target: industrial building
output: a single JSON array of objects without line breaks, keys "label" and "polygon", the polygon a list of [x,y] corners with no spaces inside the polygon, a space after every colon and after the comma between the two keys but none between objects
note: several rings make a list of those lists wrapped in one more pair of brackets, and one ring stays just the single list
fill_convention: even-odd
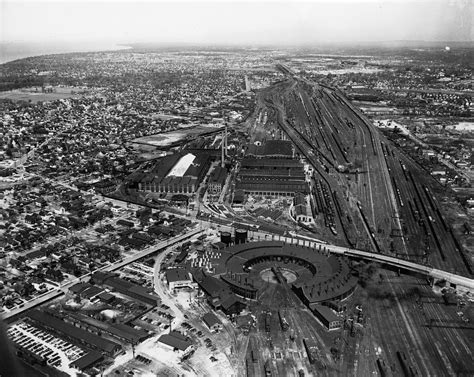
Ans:
[{"label": "industrial building", "polygon": [[246,303],[239,299],[236,295],[232,293],[223,298],[220,305],[220,309],[224,312],[223,313],[229,316],[232,316],[240,314],[243,310],[247,308],[247,307]]},{"label": "industrial building", "polygon": [[211,332],[217,332],[223,329],[223,327],[222,322],[218,319],[216,315],[211,312],[207,312],[202,318],[207,327],[209,328]]},{"label": "industrial building", "polygon": [[295,220],[299,222],[308,223],[313,223],[314,221],[312,212],[311,207],[307,200],[307,196],[301,193],[296,193],[293,200],[292,215]]},{"label": "industrial building", "polygon": [[159,297],[152,293],[151,293],[145,288],[139,285],[130,282],[123,279],[119,277],[113,273],[106,273],[98,271],[92,275],[92,281],[98,284],[103,284],[109,287],[118,292],[128,296],[141,302],[148,305],[156,306],[158,301],[159,301]]},{"label": "industrial building", "polygon": [[338,317],[329,307],[320,305],[312,305],[310,307],[313,312],[318,319],[328,330],[332,330],[340,328],[342,324],[341,318]]},{"label": "industrial building", "polygon": [[288,196],[292,197],[298,192],[306,194],[310,191],[305,178],[305,174],[303,164],[297,160],[272,158],[253,158],[245,157],[241,163],[241,168],[238,175],[236,190],[243,190],[244,194],[249,194],[274,197]]},{"label": "industrial building", "polygon": [[186,270],[182,268],[174,268],[172,269],[167,269],[165,273],[165,277],[170,290],[175,290],[175,289],[187,287],[188,288],[196,288],[197,284],[193,280],[191,274]]},{"label": "industrial building", "polygon": [[189,339],[180,333],[175,331],[171,331],[170,334],[165,334],[161,335],[158,341],[162,344],[176,352],[178,352],[181,356],[191,351],[193,344]]},{"label": "industrial building", "polygon": [[206,294],[208,298],[208,301],[214,309],[220,309],[227,315],[238,314],[248,306],[232,292],[230,286],[220,279],[210,276],[195,273],[194,277],[200,287]]},{"label": "industrial building", "polygon": [[103,356],[100,352],[92,351],[71,363],[71,366],[79,370],[83,371],[89,368],[99,362],[103,360]]},{"label": "industrial building", "polygon": [[209,179],[208,186],[208,194],[215,197],[219,197],[221,194],[223,187],[224,187],[227,176],[227,169],[220,166],[217,166],[213,171]]},{"label": "industrial building", "polygon": [[102,337],[93,334],[87,331],[65,322],[63,320],[41,310],[34,309],[27,313],[27,317],[36,324],[41,327],[59,334],[64,337],[71,340],[76,343],[81,344],[110,356],[114,356],[121,352],[122,348],[120,344],[113,342]]},{"label": "industrial building", "polygon": [[101,336],[102,334],[106,334],[122,342],[125,342],[133,344],[137,344],[148,337],[149,335],[144,329],[137,329],[122,323],[109,324],[105,322],[87,316],[79,313],[75,313],[71,315],[66,315],[62,318],[65,323],[71,324],[78,328],[83,329],[93,334]]},{"label": "industrial building", "polygon": [[[79,346],[73,342],[64,339],[37,325],[32,321],[27,319],[16,323],[7,329],[7,334],[17,350],[17,355],[21,355],[22,358],[29,363],[36,363],[45,364],[54,367],[65,366],[80,361],[78,365],[82,366],[86,364],[80,360],[89,354],[98,354],[102,356],[100,352],[91,351],[85,347]],[[92,362],[96,362],[99,360],[92,361],[90,357],[87,367],[90,367]]]},{"label": "industrial building", "polygon": [[234,192],[234,194],[232,202],[232,208],[235,209],[242,209],[245,199],[245,195],[244,190],[240,189],[236,189]]},{"label": "industrial building", "polygon": [[75,294],[82,298],[87,299],[91,301],[97,296],[103,292],[104,290],[96,286],[92,285],[88,283],[77,283],[69,288],[69,292],[70,291]]},{"label": "industrial building", "polygon": [[250,299],[256,299],[257,297],[258,289],[253,286],[251,281],[246,278],[248,277],[235,275],[234,276],[230,275],[224,275],[220,278],[228,284],[231,290],[236,294],[242,297]]},{"label": "industrial building", "polygon": [[206,174],[210,167],[212,157],[210,153],[203,152],[195,153],[181,153],[164,157],[158,160],[153,168],[150,172],[135,175],[131,178],[137,185],[139,191],[143,191],[159,193],[192,194],[196,191],[200,183]]},{"label": "industrial building", "polygon": [[251,299],[258,297],[259,290],[264,289],[264,283],[260,276],[261,271],[271,268],[282,268],[296,272],[297,279],[291,283],[291,287],[300,298],[304,304],[308,306],[329,301],[343,300],[354,292],[357,284],[357,278],[352,275],[349,267],[345,261],[336,255],[327,255],[321,251],[277,241],[261,241],[240,244],[228,247],[222,250],[230,255],[225,261],[226,273],[220,275],[219,283],[224,282],[237,295]]},{"label": "industrial building", "polygon": [[[278,281],[286,280],[282,271],[291,272],[296,278],[288,283],[294,292],[308,308],[312,309],[314,305],[328,303],[335,306],[353,293],[357,285],[357,278],[353,276],[347,263],[341,257],[327,254],[321,248],[315,249],[277,241],[247,242],[247,230],[237,228],[233,238],[230,232],[222,232],[221,237],[223,248],[219,252],[220,256],[216,264],[221,264],[214,274],[206,274],[200,269],[193,269],[192,273],[195,280],[208,297],[208,301],[214,309],[220,309],[228,315],[237,314],[246,306],[245,302],[241,298],[253,300],[257,299],[262,290],[266,289],[265,283],[260,274],[264,271],[271,269],[274,273]],[[326,321],[328,328],[337,328],[337,321],[327,316],[332,321]]]}]

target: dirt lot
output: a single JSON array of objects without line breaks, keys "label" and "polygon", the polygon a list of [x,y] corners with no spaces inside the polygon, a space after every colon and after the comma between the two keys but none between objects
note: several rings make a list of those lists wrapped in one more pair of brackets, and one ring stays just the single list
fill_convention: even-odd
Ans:
[{"label": "dirt lot", "polygon": [[159,134],[141,137],[133,140],[133,142],[142,144],[146,144],[159,147],[163,147],[187,138],[190,139],[197,136],[202,133],[209,132],[218,129],[215,127],[197,126],[195,127],[188,127],[169,132],[164,132]]}]

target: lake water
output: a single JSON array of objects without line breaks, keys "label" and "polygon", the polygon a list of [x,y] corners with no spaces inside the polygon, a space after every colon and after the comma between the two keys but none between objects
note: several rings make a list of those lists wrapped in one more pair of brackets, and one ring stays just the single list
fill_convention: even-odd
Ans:
[{"label": "lake water", "polygon": [[73,42],[75,43],[0,43],[0,64],[19,59],[35,56],[79,52],[109,51],[129,49],[131,47],[119,45],[114,43]]}]

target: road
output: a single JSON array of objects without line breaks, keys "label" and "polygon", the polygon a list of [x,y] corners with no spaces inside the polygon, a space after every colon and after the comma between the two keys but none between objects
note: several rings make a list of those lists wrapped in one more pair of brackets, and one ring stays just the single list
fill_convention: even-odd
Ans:
[{"label": "road", "polygon": [[448,168],[454,171],[465,179],[470,183],[470,178],[463,169],[459,168],[448,160],[446,160],[442,154],[437,152],[430,146],[422,141],[407,128],[402,124],[395,122],[391,121],[395,126],[401,130],[401,133],[409,138],[414,142],[428,151],[434,153],[439,162],[446,166]]},{"label": "road", "polygon": [[[158,251],[167,248],[201,233],[203,231],[199,229],[193,229],[186,233],[149,247],[130,256],[94,271],[113,271]],[[6,320],[12,319],[26,311],[60,296],[66,293],[71,286],[77,283],[85,281],[89,279],[91,274],[87,274],[63,284],[59,287],[26,303],[22,307],[18,307],[8,312],[3,314],[3,319]]]}]

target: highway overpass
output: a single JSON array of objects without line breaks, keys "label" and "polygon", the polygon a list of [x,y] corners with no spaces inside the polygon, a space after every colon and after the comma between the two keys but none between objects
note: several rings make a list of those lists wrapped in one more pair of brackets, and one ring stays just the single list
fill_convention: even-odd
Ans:
[{"label": "highway overpass", "polygon": [[[2,314],[3,320],[8,321],[14,320],[24,312],[35,307],[47,302],[64,294],[68,291],[70,287],[77,283],[86,281],[90,278],[91,274],[89,273],[60,285],[60,287],[54,289],[37,297],[30,301],[15,308],[8,312]],[[192,229],[189,232],[161,242],[155,245],[151,246],[128,257],[94,271],[113,271],[147,256],[161,250],[165,249],[178,243],[186,240],[203,232],[201,229]]]},{"label": "highway overpass", "polygon": [[[445,280],[451,284],[455,284],[460,290],[467,290],[474,294],[474,280],[470,278],[445,271],[389,255],[371,252],[328,244],[309,237],[302,237],[297,235],[293,237],[284,236],[263,231],[264,230],[253,230],[249,229],[249,236],[254,239],[258,239],[279,240],[287,243],[325,250],[330,253],[340,254],[351,258],[362,259],[368,261],[372,261],[403,270],[418,273],[437,280]],[[227,226],[226,230],[232,231],[233,227],[232,221],[228,219],[222,219],[222,226]],[[210,226],[212,222],[201,220],[206,226]]]},{"label": "highway overpass", "polygon": [[305,239],[271,235],[272,239],[317,249],[331,253],[342,255],[353,258],[362,259],[367,261],[371,261],[408,271],[415,272],[437,280],[445,280],[451,284],[455,284],[458,289],[474,293],[474,280],[470,278],[445,271],[428,266],[409,261],[384,254],[370,252],[333,245],[323,243],[314,241],[309,238]]}]

